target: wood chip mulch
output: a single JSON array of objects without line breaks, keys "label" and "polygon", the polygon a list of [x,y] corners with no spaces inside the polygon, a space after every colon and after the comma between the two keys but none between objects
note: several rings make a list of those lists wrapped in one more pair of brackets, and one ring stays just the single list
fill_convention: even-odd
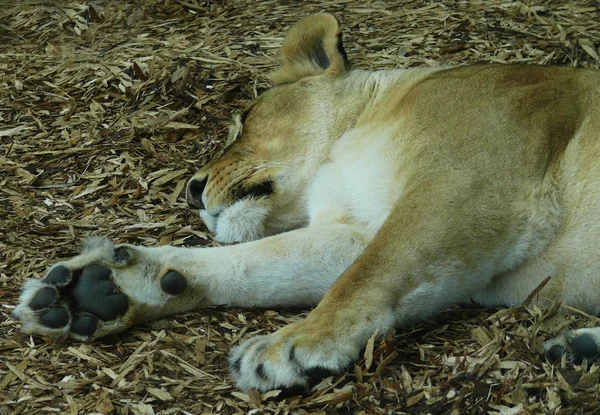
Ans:
[{"label": "wood chip mulch", "polygon": [[188,209],[183,198],[184,182],[222,145],[230,115],[268,86],[265,75],[277,65],[277,54],[287,28],[303,16],[320,10],[336,13],[343,23],[346,48],[356,66],[371,69],[476,62],[529,63],[587,67],[599,67],[600,10],[598,1],[523,0],[437,1],[225,1],[174,0],[61,2],[32,0],[1,3],[0,10],[0,414],[289,414],[394,414],[600,414],[600,372],[596,364],[550,366],[540,355],[543,341],[564,329],[598,325],[598,318],[575,312],[567,316],[533,306],[499,310],[454,308],[428,323],[406,328],[367,346],[364,359],[345,374],[324,379],[309,396],[280,400],[275,393],[240,393],[227,375],[226,356],[232,346],[251,336],[272,331],[307,314],[303,311],[210,309],[164,319],[97,342],[59,344],[19,333],[19,324],[11,316],[23,279],[41,277],[52,262],[75,255],[83,238],[91,233],[107,236],[115,241],[149,245],[173,244],[179,246],[215,245],[195,212]]}]

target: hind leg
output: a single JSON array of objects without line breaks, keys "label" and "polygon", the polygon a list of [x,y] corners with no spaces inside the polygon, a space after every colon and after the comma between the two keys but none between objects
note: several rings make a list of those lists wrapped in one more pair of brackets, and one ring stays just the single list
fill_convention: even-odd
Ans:
[{"label": "hind leg", "polygon": [[[563,245],[553,244],[545,253],[534,259],[526,262],[515,270],[496,276],[489,285],[472,297],[478,304],[491,307],[504,306],[518,306],[524,303],[528,298],[534,303],[544,306],[550,306],[559,302],[563,305],[583,310],[588,313],[597,314],[598,308],[595,275],[598,275],[593,264],[587,264],[578,268],[559,254],[565,250]],[[552,362],[560,361],[565,353],[568,359],[579,364],[584,359],[592,360],[600,357],[600,327],[597,328],[583,328],[575,330],[566,330],[546,342],[544,348],[545,356]],[[560,307],[561,312],[567,312],[568,308]],[[578,276],[580,280],[575,280],[572,276]],[[572,278],[564,278],[565,274]]]}]

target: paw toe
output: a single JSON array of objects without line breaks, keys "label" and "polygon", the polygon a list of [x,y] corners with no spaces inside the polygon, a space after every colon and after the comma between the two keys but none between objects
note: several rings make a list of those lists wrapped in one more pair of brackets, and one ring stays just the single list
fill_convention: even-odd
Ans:
[{"label": "paw toe", "polygon": [[44,326],[57,329],[65,326],[69,323],[70,317],[68,312],[64,307],[59,307],[50,310],[40,315],[40,323]]},{"label": "paw toe", "polygon": [[60,265],[53,268],[48,274],[44,280],[47,283],[57,286],[63,286],[68,284],[71,280],[71,271],[64,266]]},{"label": "paw toe", "polygon": [[164,275],[161,280],[160,283],[162,290],[168,294],[173,295],[177,295],[182,293],[187,287],[187,282],[185,278],[179,273],[175,271],[170,271]]},{"label": "paw toe", "polygon": [[84,315],[79,315],[74,318],[71,325],[71,331],[76,334],[86,336],[92,335],[96,331],[98,323],[97,319],[93,316],[88,314],[82,314]]},{"label": "paw toe", "polygon": [[29,304],[30,308],[35,311],[43,309],[48,307],[56,301],[58,294],[55,288],[48,286],[45,287],[40,289],[35,295]]},{"label": "paw toe", "polygon": [[545,352],[546,358],[551,362],[556,362],[560,361],[562,357],[566,350],[565,349],[562,345],[556,344],[550,348]]}]

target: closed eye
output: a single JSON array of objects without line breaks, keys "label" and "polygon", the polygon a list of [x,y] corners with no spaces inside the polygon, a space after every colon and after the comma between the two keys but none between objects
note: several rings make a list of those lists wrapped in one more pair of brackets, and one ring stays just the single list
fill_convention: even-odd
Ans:
[{"label": "closed eye", "polygon": [[240,194],[240,199],[243,198],[253,197],[257,198],[267,196],[274,192],[274,187],[272,181],[266,181],[258,184],[253,185],[249,188],[241,189]]}]

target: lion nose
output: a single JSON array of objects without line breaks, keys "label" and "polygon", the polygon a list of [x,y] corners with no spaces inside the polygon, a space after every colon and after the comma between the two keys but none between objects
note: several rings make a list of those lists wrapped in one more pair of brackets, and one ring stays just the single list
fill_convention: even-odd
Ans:
[{"label": "lion nose", "polygon": [[188,184],[186,196],[186,200],[189,206],[200,209],[205,209],[202,199],[203,192],[206,186],[207,182],[207,178],[203,179],[204,180],[192,179]]}]

